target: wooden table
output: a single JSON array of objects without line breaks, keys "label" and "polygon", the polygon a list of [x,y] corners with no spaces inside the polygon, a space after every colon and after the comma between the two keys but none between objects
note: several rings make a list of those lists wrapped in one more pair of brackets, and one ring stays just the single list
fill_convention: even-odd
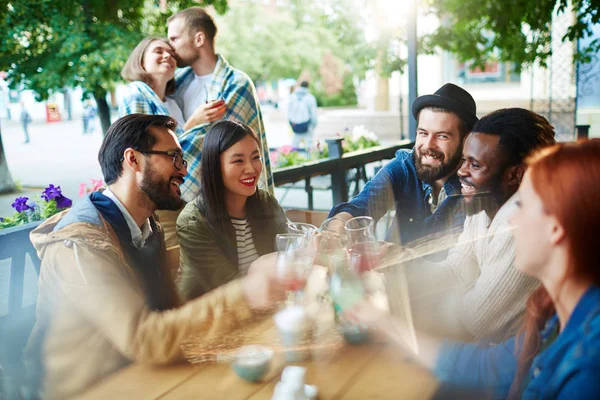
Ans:
[{"label": "wooden table", "polygon": [[[397,349],[386,344],[372,343],[358,346],[345,345],[333,351],[326,351],[305,362],[293,364],[306,367],[306,382],[317,386],[320,400],[337,399],[430,399],[434,394],[438,386],[437,381],[426,371],[405,361]],[[127,399],[165,399],[170,400],[185,399],[228,400],[270,400],[273,394],[275,384],[279,381],[282,369],[286,365],[280,355],[276,355],[269,373],[261,382],[255,383],[246,382],[237,376],[229,364],[211,363],[194,365],[186,364],[163,367],[152,367],[135,364],[105,379],[85,393],[81,398],[86,400]],[[269,320],[254,328],[264,330],[275,329]]]}]

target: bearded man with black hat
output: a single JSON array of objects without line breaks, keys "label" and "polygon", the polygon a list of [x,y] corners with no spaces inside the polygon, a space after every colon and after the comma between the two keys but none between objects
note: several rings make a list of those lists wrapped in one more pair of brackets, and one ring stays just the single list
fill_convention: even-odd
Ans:
[{"label": "bearded man with black hat", "polygon": [[501,341],[515,334],[529,297],[540,284],[537,279],[524,274],[514,267],[515,245],[510,218],[518,207],[518,189],[526,169],[525,158],[535,150],[555,143],[553,127],[543,116],[522,108],[509,108],[495,111],[481,118],[475,125],[465,141],[463,152],[464,161],[457,173],[461,181],[466,217],[463,230],[457,242],[442,262],[434,262],[421,258],[412,259],[398,268],[389,268],[385,270],[388,293],[395,293],[408,286],[408,296],[391,306],[395,310],[406,310],[409,306],[413,316],[412,321],[419,330],[432,333],[439,337],[447,337],[464,341],[483,340]]},{"label": "bearded man with black hat", "polygon": [[412,104],[412,112],[418,123],[415,146],[411,151],[399,150],[393,160],[380,170],[358,195],[349,202],[336,205],[330,213],[330,217],[335,216],[344,220],[360,216],[371,216],[377,221],[392,208],[396,210],[395,225],[387,239],[389,241],[406,245],[434,234],[456,233],[462,230],[465,214],[460,211],[460,199],[461,187],[456,173],[462,161],[462,151],[464,139],[477,121],[475,101],[470,94],[458,86],[448,83],[443,86],[432,95],[419,96]]}]

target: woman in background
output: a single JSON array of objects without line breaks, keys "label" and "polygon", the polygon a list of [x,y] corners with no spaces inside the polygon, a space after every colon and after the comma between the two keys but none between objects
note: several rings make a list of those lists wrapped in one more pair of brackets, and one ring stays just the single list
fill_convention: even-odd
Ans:
[{"label": "woman in background", "polygon": [[119,116],[137,113],[157,115],[170,115],[178,121],[177,134],[178,138],[186,130],[192,127],[204,123],[211,122],[221,119],[225,111],[224,105],[215,108],[208,113],[194,113],[188,121],[184,120],[183,114],[180,108],[173,98],[169,97],[175,93],[176,88],[174,76],[177,67],[173,49],[165,39],[157,37],[146,37],[133,50],[121,72],[122,77],[129,82],[126,94],[120,104],[119,111]]},{"label": "woman in background", "polygon": [[237,277],[246,275],[249,267],[258,257],[275,251],[275,235],[287,231],[287,220],[281,207],[273,196],[257,187],[262,168],[259,139],[249,127],[241,123],[225,120],[216,123],[207,134],[203,144],[201,164],[201,193],[194,201],[187,204],[177,220],[177,234],[181,248],[180,259],[181,275],[178,285],[181,296],[187,300],[197,297]]}]

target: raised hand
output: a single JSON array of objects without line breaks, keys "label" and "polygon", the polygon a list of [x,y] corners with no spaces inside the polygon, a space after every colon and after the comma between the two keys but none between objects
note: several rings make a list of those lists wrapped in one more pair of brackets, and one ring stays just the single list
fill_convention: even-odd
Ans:
[{"label": "raised hand", "polygon": [[184,127],[186,130],[198,125],[213,122],[222,119],[226,111],[226,105],[224,100],[217,100],[200,105],[192,115],[186,122]]}]

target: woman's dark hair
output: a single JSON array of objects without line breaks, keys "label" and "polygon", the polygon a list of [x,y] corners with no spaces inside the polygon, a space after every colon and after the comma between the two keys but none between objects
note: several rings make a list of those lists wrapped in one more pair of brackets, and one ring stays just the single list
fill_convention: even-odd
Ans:
[{"label": "woman's dark hair", "polygon": [[[600,185],[600,139],[581,140],[575,143],[562,143],[537,151],[526,160],[534,190],[541,199],[545,211],[556,218],[564,229],[569,253],[568,271],[565,279],[576,278],[587,279],[595,285],[600,285],[600,247],[597,243],[597,229],[600,224]],[[555,312],[555,307],[546,289],[542,286],[528,298],[524,321],[514,346],[518,361],[517,370],[508,398],[521,398],[522,383],[531,365],[533,358],[539,353],[541,346],[541,338],[540,333],[545,323]]]},{"label": "woman's dark hair", "polygon": [[98,157],[105,183],[109,185],[115,182],[120,176],[123,170],[123,156],[126,149],[131,148],[141,150],[150,150],[157,140],[148,130],[152,126],[175,130],[177,123],[174,119],[169,116],[159,115],[137,114],[129,114],[115,121],[108,129],[99,151]]},{"label": "woman's dark hair", "polygon": [[[200,195],[199,199],[203,202],[207,212],[205,216],[213,228],[223,233],[227,233],[227,226],[231,224],[230,218],[227,211],[225,201],[225,190],[221,167],[221,154],[247,136],[252,137],[260,147],[259,139],[253,130],[245,124],[230,120],[225,120],[215,123],[205,137],[202,150]],[[259,207],[258,190],[247,199],[246,205],[247,209],[253,209]]]},{"label": "woman's dark hair", "polygon": [[[153,81],[152,75],[147,72],[143,66],[145,53],[150,44],[156,41],[160,41],[170,46],[169,42],[163,38],[150,36],[144,39],[134,48],[121,72],[121,76],[128,82],[141,81],[152,87]],[[176,84],[174,78],[167,82],[165,93],[165,96],[174,94],[176,90]]]}]

